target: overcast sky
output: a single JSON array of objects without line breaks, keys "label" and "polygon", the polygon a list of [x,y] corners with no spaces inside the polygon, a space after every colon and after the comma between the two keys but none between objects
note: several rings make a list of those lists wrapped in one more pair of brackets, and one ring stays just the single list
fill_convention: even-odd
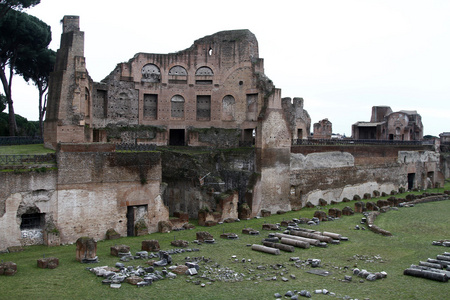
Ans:
[{"label": "overcast sky", "polygon": [[[219,1],[173,0],[169,1],[121,0],[41,0],[41,4],[25,12],[36,16],[51,26],[53,39],[50,48],[56,51],[59,47],[61,30],[60,20],[66,15],[80,15],[80,29],[85,32],[85,54],[88,72],[95,82],[106,77],[118,63],[127,61],[139,52],[156,53],[170,53],[188,48],[195,40],[222,30],[248,29],[255,34],[259,44],[259,56],[264,59],[265,73],[282,92],[282,97],[304,97],[304,108],[309,112],[313,124],[327,117],[332,122],[333,132],[351,136],[351,125],[358,121],[370,121],[371,107],[378,105],[389,105],[393,111],[406,110],[416,110],[421,115],[424,126],[424,134],[437,135],[450,129],[450,0],[340,0],[248,1],[238,0]],[[13,83],[13,97],[17,113],[31,120],[37,120],[37,90],[32,86],[26,87],[21,78],[16,76]]]}]

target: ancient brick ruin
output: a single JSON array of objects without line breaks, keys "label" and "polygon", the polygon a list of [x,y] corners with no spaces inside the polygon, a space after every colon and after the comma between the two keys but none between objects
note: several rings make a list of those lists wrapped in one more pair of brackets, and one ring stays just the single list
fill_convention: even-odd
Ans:
[{"label": "ancient brick ruin", "polygon": [[389,140],[411,141],[416,140],[422,140],[423,136],[423,127],[420,115],[415,111],[410,111],[402,110],[394,113],[389,106],[374,106],[372,109],[372,113],[370,122],[362,122],[362,121],[355,123],[352,127],[352,136],[356,139],[366,139]]},{"label": "ancient brick ruin", "polygon": [[[200,212],[210,211],[204,217],[214,222],[237,218],[238,214],[246,218],[315,205],[343,201],[368,194],[390,193],[402,189],[425,188],[443,184],[445,169],[438,146],[422,144],[383,144],[367,146],[348,144],[318,145],[296,145],[293,140],[309,140],[311,121],[302,98],[281,98],[281,92],[264,73],[263,59],[259,57],[257,38],[248,30],[224,31],[197,40],[188,49],[168,54],[138,53],[126,63],[120,63],[102,82],[94,82],[89,76],[84,51],[84,33],[80,30],[78,16],[64,16],[63,29],[55,69],[51,76],[45,125],[45,145],[56,150],[56,167],[48,168],[46,172],[0,173],[0,247],[0,251],[12,246],[35,244],[57,245],[75,242],[79,237],[87,236],[97,240],[106,238],[109,231],[121,236],[134,236],[158,231],[161,227],[170,232],[169,216],[182,215],[186,218],[197,218]],[[419,139],[423,136],[420,115],[410,112],[393,113],[387,108],[375,108],[370,124],[356,125],[357,137],[398,140]],[[119,151],[119,146],[125,143],[134,146],[152,145],[151,151]],[[167,146],[190,146],[201,151],[188,153],[167,150]],[[331,135],[331,123],[326,119],[321,122],[321,133],[324,139]]]}]

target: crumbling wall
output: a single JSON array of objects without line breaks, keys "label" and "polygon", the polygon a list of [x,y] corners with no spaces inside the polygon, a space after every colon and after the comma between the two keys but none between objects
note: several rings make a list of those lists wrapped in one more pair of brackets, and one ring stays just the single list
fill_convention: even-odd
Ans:
[{"label": "crumbling wall", "polygon": [[442,186],[439,163],[439,153],[431,151],[413,150],[408,151],[380,146],[361,147],[357,146],[349,146],[342,148],[349,152],[334,151],[337,147],[300,147],[295,147],[294,151],[303,153],[291,153],[291,175],[290,179],[291,187],[290,196],[292,207],[301,208],[308,202],[318,206],[320,197],[329,203],[333,201],[340,202],[345,198],[352,199],[356,194],[362,198],[365,193],[382,192],[389,194],[393,191],[397,191],[401,188],[408,188],[408,174],[415,173],[414,182],[414,188],[431,188],[438,182]]},{"label": "crumbling wall", "polygon": [[237,148],[232,151],[196,149],[186,153],[175,151],[163,151],[161,155],[162,159],[162,173],[163,181],[167,186],[163,195],[164,203],[170,208],[170,213],[177,212],[183,212],[188,213],[190,218],[197,218],[198,211],[203,208],[208,208],[209,211],[217,211],[223,209],[219,206],[223,196],[231,191],[236,191],[239,203],[244,202],[248,192],[252,187],[255,170],[255,153],[253,149],[249,148]]},{"label": "crumbling wall", "polygon": [[110,228],[114,228],[122,236],[127,236],[127,206],[147,206],[147,215],[146,220],[149,232],[156,232],[158,221],[168,220],[168,209],[164,205],[160,195],[161,173],[160,154],[156,152],[131,152],[127,153],[109,152],[59,152],[57,160],[59,173],[58,180],[58,222],[61,234],[61,243],[75,242],[79,236],[88,236],[98,239],[104,239],[106,231]]},{"label": "crumbling wall", "polygon": [[[43,232],[45,223],[56,217],[57,197],[56,189],[57,173],[55,170],[47,170],[44,172],[28,171],[20,172],[0,172],[0,252],[11,246],[37,244],[43,244]],[[39,213],[44,214],[44,224],[39,228],[21,230],[22,214]]]},{"label": "crumbling wall", "polygon": [[290,164],[291,130],[282,106],[281,99],[281,90],[277,89],[273,89],[272,93],[266,97],[266,108],[260,116],[257,131],[256,143],[257,163],[257,171],[260,175],[256,183],[259,190],[254,190],[253,194],[261,197],[252,196],[252,203],[248,203],[252,211],[252,215],[258,215],[263,208],[274,213],[279,210],[287,211],[291,209],[291,205],[289,199],[290,186],[287,177],[290,172]]}]

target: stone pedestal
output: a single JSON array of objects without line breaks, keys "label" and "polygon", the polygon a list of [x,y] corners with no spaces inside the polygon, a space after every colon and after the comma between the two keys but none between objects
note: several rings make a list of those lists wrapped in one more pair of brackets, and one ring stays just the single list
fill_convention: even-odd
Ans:
[{"label": "stone pedestal", "polygon": [[189,220],[189,216],[188,213],[180,212],[174,212],[173,215],[176,218],[178,218],[186,222],[190,221]]},{"label": "stone pedestal", "polygon": [[354,213],[353,209],[352,209],[348,206],[347,206],[343,208],[342,211],[342,215],[346,216],[350,216],[355,214]]},{"label": "stone pedestal", "polygon": [[119,253],[129,253],[130,251],[130,246],[124,245],[115,245],[110,247],[110,254],[113,256],[120,257]]},{"label": "stone pedestal", "polygon": [[319,221],[327,221],[327,216],[325,212],[323,211],[315,211],[314,216],[315,217],[319,219]]},{"label": "stone pedestal", "polygon": [[366,209],[365,203],[361,201],[357,201],[359,202],[355,202],[355,212],[358,213],[363,213]]},{"label": "stone pedestal", "polygon": [[160,245],[158,241],[156,240],[144,240],[146,241],[142,241],[141,246],[141,250],[145,251],[154,252],[160,251]]},{"label": "stone pedestal", "polygon": [[53,232],[48,232],[44,231],[43,236],[44,240],[44,244],[48,246],[58,246],[62,243],[60,241],[60,237],[59,233]]},{"label": "stone pedestal", "polygon": [[261,215],[261,217],[270,217],[271,215],[271,211],[263,209],[262,209],[260,213]]},{"label": "stone pedestal", "polygon": [[80,237],[76,242],[76,257],[77,261],[85,263],[92,262],[97,262],[98,258],[96,254],[97,247],[97,243],[93,238],[85,237]]},{"label": "stone pedestal", "polygon": [[112,240],[117,239],[121,237],[119,233],[117,233],[115,229],[111,228],[107,230],[106,235],[106,239],[108,240]]},{"label": "stone pedestal", "polygon": [[196,233],[196,238],[197,240],[202,242],[206,240],[212,240],[214,239],[212,235],[209,232],[203,231],[199,232]]},{"label": "stone pedestal", "polygon": [[158,223],[158,232],[163,233],[167,233],[173,230],[173,224],[169,221],[161,221],[159,222]]},{"label": "stone pedestal", "polygon": [[59,259],[54,257],[51,257],[47,258],[42,258],[37,260],[37,265],[38,267],[44,269],[46,268],[50,269],[54,269],[59,266]]},{"label": "stone pedestal", "polygon": [[242,220],[246,220],[251,218],[251,214],[252,212],[250,208],[247,203],[244,203],[240,205],[238,211],[238,218]]},{"label": "stone pedestal", "polygon": [[328,215],[331,217],[336,218],[340,218],[342,215],[342,211],[340,209],[336,208],[330,208],[328,211]]},{"label": "stone pedestal", "polygon": [[4,262],[0,263],[0,275],[11,276],[15,275],[17,272],[17,265],[13,262]]}]

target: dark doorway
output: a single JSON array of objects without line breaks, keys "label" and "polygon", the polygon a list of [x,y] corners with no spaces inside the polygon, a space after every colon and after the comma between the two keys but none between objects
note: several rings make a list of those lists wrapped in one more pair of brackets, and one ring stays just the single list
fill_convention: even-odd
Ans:
[{"label": "dark doorway", "polygon": [[134,218],[135,212],[134,214],[135,207],[131,206],[128,206],[127,209],[127,236],[135,236],[134,227],[135,222]]},{"label": "dark doorway", "polygon": [[412,190],[414,186],[415,173],[408,173],[408,190]]},{"label": "dark doorway", "polygon": [[40,229],[42,229],[44,226],[45,214],[43,213],[32,213],[30,214],[23,214],[21,218],[22,220],[20,227],[21,230]]},{"label": "dark doorway", "polygon": [[185,130],[183,129],[170,129],[169,134],[169,145],[174,146],[184,146],[185,144]]},{"label": "dark doorway", "polygon": [[255,136],[256,130],[254,129],[244,129],[244,134],[243,139],[245,143],[246,144],[250,145],[254,145],[255,140]]},{"label": "dark doorway", "polygon": [[298,129],[297,132],[297,139],[303,139],[303,130],[302,129]]}]

